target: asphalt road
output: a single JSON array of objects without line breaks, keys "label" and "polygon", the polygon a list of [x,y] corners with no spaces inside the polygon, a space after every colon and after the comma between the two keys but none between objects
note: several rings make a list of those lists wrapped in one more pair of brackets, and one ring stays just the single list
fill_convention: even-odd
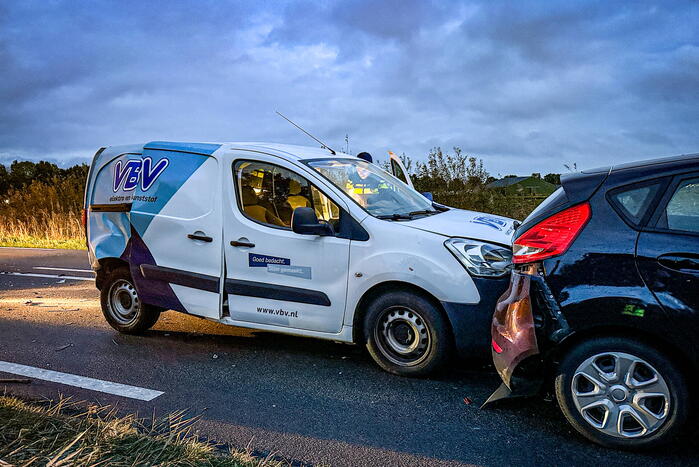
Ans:
[{"label": "asphalt road", "polygon": [[[164,313],[155,328],[142,336],[120,335],[108,326],[101,315],[95,283],[65,277],[91,277],[87,260],[85,252],[0,248],[0,361],[10,362],[162,391],[162,395],[148,402],[33,379],[30,385],[7,385],[9,393],[37,397],[68,395],[78,400],[96,401],[147,416],[183,409],[202,418],[197,426],[201,434],[236,447],[254,449],[305,462],[338,465],[606,465],[696,465],[699,449],[693,441],[698,430],[689,430],[671,446],[642,454],[609,450],[589,444],[571,429],[552,400],[545,397],[505,401],[483,411],[478,407],[499,384],[499,378],[486,363],[457,361],[447,374],[430,379],[411,379],[392,376],[378,369],[361,347],[233,328],[173,312]],[[3,272],[35,274],[34,276],[1,274]],[[466,405],[465,396],[474,402]]]}]

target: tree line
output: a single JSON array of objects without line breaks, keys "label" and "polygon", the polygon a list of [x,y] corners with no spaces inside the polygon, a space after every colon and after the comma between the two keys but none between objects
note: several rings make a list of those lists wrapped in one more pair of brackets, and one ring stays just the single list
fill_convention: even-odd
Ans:
[{"label": "tree line", "polygon": [[14,160],[8,168],[4,165],[0,164],[0,196],[6,194],[12,190],[20,190],[28,187],[34,183],[39,183],[47,185],[63,181],[70,181],[76,183],[76,188],[82,192],[89,168],[88,164],[80,164],[64,169],[57,166],[56,164],[44,161],[35,162],[29,161],[18,161]]},{"label": "tree line", "polygon": [[[464,153],[460,147],[453,147],[451,152],[445,152],[438,146],[429,151],[426,161],[414,161],[408,156],[402,155],[401,159],[409,173],[417,191],[432,193],[434,200],[445,205],[465,209],[497,214],[518,219],[523,219],[543,200],[533,197],[513,196],[500,189],[491,189],[486,186],[497,179],[486,170],[483,160]],[[560,174],[550,173],[541,178],[555,185],[560,184]],[[508,175],[503,178],[514,177],[517,175]],[[388,168],[388,162],[383,165]]]},{"label": "tree line", "polygon": [[[83,201],[84,187],[89,168],[87,164],[80,164],[65,169],[49,162],[13,161],[9,167],[0,164],[0,242],[6,242],[10,239],[33,237],[59,241],[70,240],[81,246],[83,234],[80,217]],[[407,156],[402,157],[416,189],[421,192],[431,192],[435,201],[453,207],[501,215],[522,220],[543,200],[539,196],[514,196],[501,190],[488,188],[487,184],[496,179],[485,169],[483,160],[466,154],[457,146],[448,153],[437,147],[431,150],[425,161],[414,161]],[[548,174],[542,178],[555,184],[559,183],[559,174]]]}]

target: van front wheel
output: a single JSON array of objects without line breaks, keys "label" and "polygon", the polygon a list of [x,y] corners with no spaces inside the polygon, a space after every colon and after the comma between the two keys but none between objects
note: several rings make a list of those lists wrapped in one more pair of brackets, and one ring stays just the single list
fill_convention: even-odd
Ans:
[{"label": "van front wheel", "polygon": [[424,376],[435,371],[448,360],[452,348],[449,328],[439,309],[427,299],[419,295],[405,291],[392,291],[384,294],[375,299],[368,307],[364,322],[364,333],[369,353],[380,367],[391,373],[403,376]]},{"label": "van front wheel", "polygon": [[116,330],[123,333],[137,333],[147,330],[157,322],[160,313],[159,309],[141,302],[128,269],[123,266],[112,270],[107,273],[101,288],[101,306],[103,314],[108,323]]}]

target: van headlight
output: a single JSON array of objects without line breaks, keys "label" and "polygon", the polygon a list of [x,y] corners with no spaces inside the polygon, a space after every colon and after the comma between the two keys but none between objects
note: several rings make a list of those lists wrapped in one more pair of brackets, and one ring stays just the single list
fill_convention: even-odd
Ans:
[{"label": "van headlight", "polygon": [[500,277],[509,273],[512,268],[512,253],[510,249],[502,246],[464,238],[450,238],[443,243],[448,248],[467,270],[472,276],[487,277]]}]

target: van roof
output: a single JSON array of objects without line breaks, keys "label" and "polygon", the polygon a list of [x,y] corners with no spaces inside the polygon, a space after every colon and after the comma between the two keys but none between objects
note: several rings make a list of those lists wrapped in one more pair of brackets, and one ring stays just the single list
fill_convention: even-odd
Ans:
[{"label": "van roof", "polygon": [[110,153],[123,151],[124,152],[135,152],[136,148],[141,149],[156,149],[198,154],[210,154],[221,147],[233,150],[246,150],[272,153],[293,160],[298,160],[318,158],[357,158],[354,156],[339,152],[338,151],[334,157],[329,150],[317,147],[264,142],[183,142],[161,141],[154,141],[141,145],[110,146]]}]

